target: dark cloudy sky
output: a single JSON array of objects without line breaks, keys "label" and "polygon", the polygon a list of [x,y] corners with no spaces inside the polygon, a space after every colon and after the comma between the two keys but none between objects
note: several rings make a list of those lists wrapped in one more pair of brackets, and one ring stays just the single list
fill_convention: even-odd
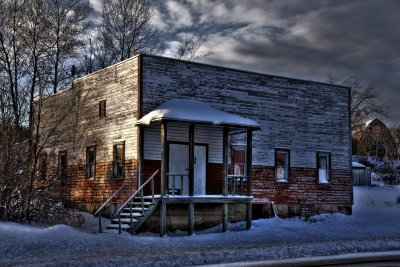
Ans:
[{"label": "dark cloudy sky", "polygon": [[248,0],[150,0],[154,10],[153,22],[164,34],[167,55],[171,55],[177,47],[177,41],[187,33],[196,32],[207,32],[212,36],[204,49],[211,51],[211,55],[201,60],[202,62],[265,73],[322,81],[326,81],[328,75],[334,75],[339,77],[356,76],[361,80],[367,82],[377,82],[379,88],[383,91],[382,98],[390,107],[388,122],[400,123],[400,0],[361,0],[357,1],[343,0]]}]

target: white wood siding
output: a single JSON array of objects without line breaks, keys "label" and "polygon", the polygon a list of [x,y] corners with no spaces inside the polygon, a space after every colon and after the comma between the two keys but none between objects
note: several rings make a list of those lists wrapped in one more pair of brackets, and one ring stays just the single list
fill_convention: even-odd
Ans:
[{"label": "white wood siding", "polygon": [[[213,163],[222,163],[223,132],[221,127],[208,126],[202,125],[195,125],[195,143],[208,144],[208,162]],[[160,160],[161,158],[160,125],[152,125],[144,128],[144,159],[151,160]],[[183,142],[188,142],[189,131],[188,124],[180,123],[170,123],[167,127],[167,135],[168,141]]]}]

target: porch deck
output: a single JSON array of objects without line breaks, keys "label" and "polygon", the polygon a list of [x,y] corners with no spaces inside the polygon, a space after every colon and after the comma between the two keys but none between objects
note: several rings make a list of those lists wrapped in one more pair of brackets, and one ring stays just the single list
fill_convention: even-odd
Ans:
[{"label": "porch deck", "polygon": [[254,197],[243,195],[229,195],[225,196],[221,195],[196,195],[192,196],[182,195],[167,195],[162,198],[168,204],[177,204],[181,203],[192,204],[204,203],[227,204],[247,204],[252,203]]}]

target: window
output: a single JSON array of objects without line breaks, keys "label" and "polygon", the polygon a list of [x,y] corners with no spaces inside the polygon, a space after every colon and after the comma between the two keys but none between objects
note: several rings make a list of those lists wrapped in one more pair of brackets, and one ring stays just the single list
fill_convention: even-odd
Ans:
[{"label": "window", "polygon": [[124,152],[124,143],[117,143],[119,144],[114,144],[113,149],[113,174],[115,178],[121,178],[123,177],[124,165],[124,159],[125,161]]},{"label": "window", "polygon": [[58,167],[59,178],[63,181],[65,180],[67,171],[67,151],[64,150],[59,152]]},{"label": "window", "polygon": [[286,182],[288,181],[289,173],[289,168],[290,154],[289,150],[281,149],[276,149],[275,152],[275,177],[277,182]]},{"label": "window", "polygon": [[94,146],[90,146],[92,147],[87,147],[86,154],[86,178],[91,179],[89,178],[94,178],[95,174],[96,155],[96,147]]},{"label": "window", "polygon": [[102,100],[100,101],[99,102],[99,117],[106,117],[106,100]]},{"label": "window", "polygon": [[330,153],[322,152],[317,152],[317,157],[318,179],[319,183],[329,183],[330,177],[330,165],[331,157]]},{"label": "window", "polygon": [[233,147],[232,150],[233,157],[234,175],[238,175],[243,176],[246,174],[246,148],[244,147]]},{"label": "window", "polygon": [[40,179],[44,180],[46,178],[47,164],[47,154],[45,153],[41,153],[39,156],[39,165]]}]

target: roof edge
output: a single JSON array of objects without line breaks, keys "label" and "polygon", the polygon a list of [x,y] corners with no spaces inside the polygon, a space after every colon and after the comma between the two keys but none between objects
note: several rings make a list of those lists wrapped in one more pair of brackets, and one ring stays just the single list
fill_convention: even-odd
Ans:
[{"label": "roof edge", "polygon": [[205,63],[190,61],[163,56],[147,54],[143,53],[144,54],[138,54],[146,57],[150,57],[163,59],[167,59],[171,60],[195,65],[211,67],[234,71],[251,74],[259,75],[284,79],[303,82],[312,83],[324,85],[328,85],[330,86],[351,89],[351,87],[343,85],[334,84],[325,82],[304,79],[285,76],[270,74],[259,72],[244,70],[236,68],[222,66],[220,65],[216,65]]}]

